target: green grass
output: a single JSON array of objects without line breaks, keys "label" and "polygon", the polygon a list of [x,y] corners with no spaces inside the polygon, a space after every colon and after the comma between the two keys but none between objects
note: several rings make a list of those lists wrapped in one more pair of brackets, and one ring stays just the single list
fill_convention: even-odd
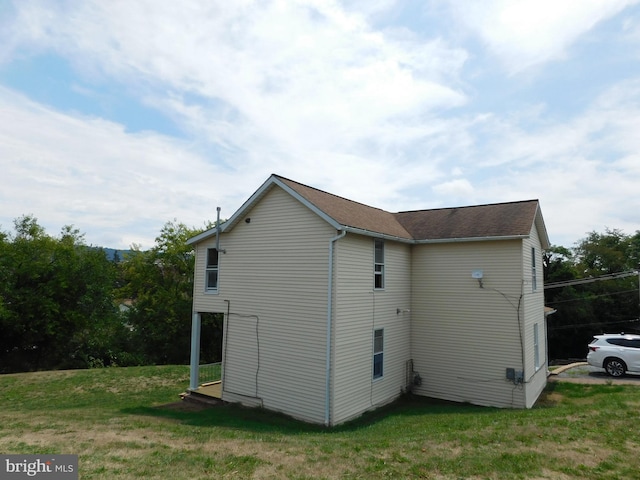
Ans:
[{"label": "green grass", "polygon": [[640,479],[640,389],[634,386],[551,384],[534,410],[502,410],[431,401],[423,398],[407,398],[395,404],[334,429],[300,423],[290,418],[257,409],[246,409],[228,405],[196,411],[179,402],[178,395],[188,384],[188,367],[161,366],[0,375],[0,453],[67,453],[79,455],[80,479],[150,479],[267,478],[316,479],[325,478],[366,479],[389,478],[464,479]]}]

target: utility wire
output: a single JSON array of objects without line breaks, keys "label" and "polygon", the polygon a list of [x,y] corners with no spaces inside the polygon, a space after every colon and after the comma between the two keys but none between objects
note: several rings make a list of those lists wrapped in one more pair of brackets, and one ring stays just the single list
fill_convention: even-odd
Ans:
[{"label": "utility wire", "polygon": [[598,326],[620,324],[627,324],[640,322],[640,319],[631,319],[629,320],[610,322],[593,323],[583,324],[562,325],[558,326],[548,325],[549,330],[559,330],[576,328],[581,327],[594,326]]},{"label": "utility wire", "polygon": [[549,283],[544,285],[544,290],[549,289],[582,284],[591,283],[598,281],[618,279],[624,278],[632,276],[640,276],[640,271],[628,271],[626,272],[621,272],[586,278],[555,282]]},{"label": "utility wire", "polygon": [[601,297],[611,296],[628,293],[636,293],[639,291],[635,289],[633,290],[628,290],[615,292],[596,295],[592,295],[588,297],[563,300],[548,302],[544,302],[548,305],[553,305],[563,303],[581,301],[589,301]]}]

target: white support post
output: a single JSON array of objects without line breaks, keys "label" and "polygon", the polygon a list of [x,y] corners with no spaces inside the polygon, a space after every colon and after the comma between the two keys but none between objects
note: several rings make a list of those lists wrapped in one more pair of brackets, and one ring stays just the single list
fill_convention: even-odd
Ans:
[{"label": "white support post", "polygon": [[192,319],[191,344],[190,369],[190,385],[189,390],[193,391],[198,389],[199,385],[199,373],[200,351],[201,318],[200,313],[194,311]]}]

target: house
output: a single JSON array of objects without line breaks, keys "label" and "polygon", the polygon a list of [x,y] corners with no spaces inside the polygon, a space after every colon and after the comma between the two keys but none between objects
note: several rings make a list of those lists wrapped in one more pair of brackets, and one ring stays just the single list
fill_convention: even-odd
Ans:
[{"label": "house", "polygon": [[191,390],[197,390],[200,316],[204,311],[224,313],[222,400],[278,411],[305,421],[334,426],[394,400],[408,390],[418,395],[485,406],[531,408],[547,383],[546,327],[543,298],[542,251],[550,245],[538,200],[392,213],[337,196],[273,174],[226,222],[189,240],[196,252],[192,339]]}]

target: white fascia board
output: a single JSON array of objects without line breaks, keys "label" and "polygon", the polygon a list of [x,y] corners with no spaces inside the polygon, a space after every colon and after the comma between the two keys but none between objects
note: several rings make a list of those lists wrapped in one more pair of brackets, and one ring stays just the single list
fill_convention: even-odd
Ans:
[{"label": "white fascia board", "polygon": [[268,191],[271,187],[274,181],[274,175],[271,175],[242,205],[229,219],[220,226],[221,234],[228,230],[232,229],[235,224],[258,202]]},{"label": "white fascia board", "polygon": [[439,239],[435,239],[417,240],[413,242],[416,244],[428,244],[451,243],[476,242],[487,241],[515,240],[521,240],[525,239],[530,238],[530,235],[515,235],[511,236],[499,236],[477,237],[470,237]]},{"label": "white fascia board", "polygon": [[346,227],[338,222],[322,210],[285,184],[273,175],[272,183],[276,184],[285,191],[312,211],[317,215],[328,223],[337,230],[344,230]]},{"label": "white fascia board", "polygon": [[[275,175],[271,175],[242,205],[228,220],[220,225],[220,232],[223,233],[229,230],[244,217],[249,210],[275,185],[281,188],[316,214],[332,226],[337,230],[343,230],[345,227],[299,194],[294,190],[280,180]],[[190,238],[186,244],[195,244],[212,237],[216,237],[217,230],[215,227]]]},{"label": "white fascia board", "polygon": [[188,245],[196,244],[211,237],[215,237],[217,233],[215,226],[214,228],[205,231],[193,237],[189,238],[186,242],[187,246]]},{"label": "white fascia board", "polygon": [[417,242],[414,239],[399,237],[378,232],[346,226],[340,226],[339,229],[347,231],[347,232],[371,237],[394,241],[402,243],[412,244]]},{"label": "white fascia board", "polygon": [[[231,229],[245,213],[247,211],[262,198],[272,185],[275,179],[274,175],[272,175],[255,191],[228,220],[221,224],[219,229],[221,233]],[[187,244],[195,244],[212,237],[215,237],[218,229],[215,227],[199,234],[187,240]]]},{"label": "white fascia board", "polygon": [[539,203],[538,204],[534,222],[535,227],[537,228],[542,248],[542,249],[546,250],[551,246],[550,241]]}]

